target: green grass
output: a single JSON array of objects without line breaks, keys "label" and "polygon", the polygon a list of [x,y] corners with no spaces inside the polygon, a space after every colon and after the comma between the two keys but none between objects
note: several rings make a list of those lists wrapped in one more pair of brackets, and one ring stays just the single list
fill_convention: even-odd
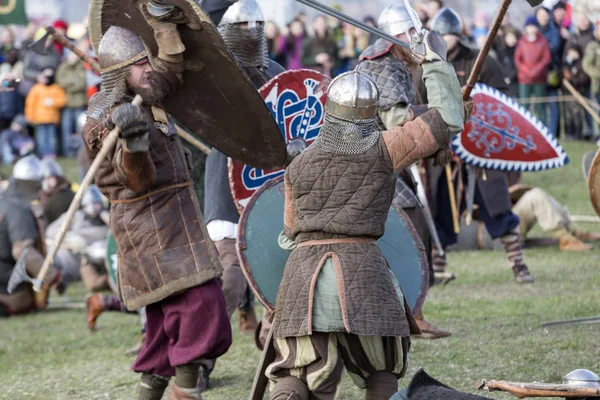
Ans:
[{"label": "green grass", "polygon": [[[498,252],[470,252],[449,254],[451,268],[460,278],[448,286],[431,290],[424,308],[427,318],[453,332],[452,338],[435,341],[413,341],[408,374],[399,384],[405,387],[417,368],[424,368],[434,377],[458,389],[475,393],[474,384],[480,378],[529,381],[558,382],[564,374],[575,368],[586,368],[600,372],[598,344],[600,324],[541,329],[540,322],[600,315],[600,292],[596,289],[600,278],[598,270],[598,249],[583,255],[561,253],[555,248],[526,250],[526,261],[537,280],[533,286],[519,286],[514,284],[503,254]],[[138,339],[138,317],[115,313],[105,313],[99,321],[100,330],[92,334],[85,326],[85,313],[80,310],[48,312],[0,321],[0,399],[133,399],[138,377],[128,369],[134,359],[122,353]],[[238,335],[234,316],[234,342],[230,350],[218,363],[212,379],[212,389],[204,395],[206,399],[246,399],[260,354],[254,347],[253,338]],[[593,215],[580,167],[582,153],[596,149],[592,144],[566,142],[565,146],[571,158],[571,164],[560,170],[527,175],[526,182],[544,188],[567,205],[573,214]],[[345,377],[340,399],[362,399],[364,395]],[[82,298],[85,293],[80,285],[69,289],[68,296]],[[507,394],[487,394],[489,398],[510,399]],[[590,229],[600,227],[589,224]]]}]

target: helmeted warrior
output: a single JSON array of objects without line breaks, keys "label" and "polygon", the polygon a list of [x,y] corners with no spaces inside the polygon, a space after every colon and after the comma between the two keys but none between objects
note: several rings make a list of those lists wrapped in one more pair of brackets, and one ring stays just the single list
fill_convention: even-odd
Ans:
[{"label": "helmeted warrior", "polygon": [[[207,158],[205,180],[205,215],[208,231],[218,250],[220,259],[224,269],[223,283],[228,315],[231,316],[239,306],[239,328],[242,333],[254,333],[256,326],[256,317],[251,299],[252,295],[241,269],[235,246],[239,213],[232,196],[229,182],[228,157],[217,149],[212,149]],[[264,19],[261,9],[256,0],[240,0],[229,8],[219,24],[218,29],[227,46],[254,85],[258,89],[275,76],[284,71],[281,66],[268,58],[266,38],[264,32]]]},{"label": "helmeted warrior", "polygon": [[361,71],[353,71],[337,77],[329,86],[324,123],[317,139],[288,166],[284,175],[285,193],[284,231],[289,247],[294,248],[288,259],[277,297],[273,331],[276,359],[267,369],[267,376],[275,383],[270,399],[334,399],[344,365],[359,388],[366,388],[367,399],[388,399],[397,391],[397,379],[405,374],[411,332],[418,332],[398,283],[393,276],[376,242],[383,234],[394,191],[397,172],[447,146],[451,137],[463,129],[463,107],[459,86],[451,66],[445,62],[445,47],[441,39],[437,40],[428,34],[419,42],[427,51],[422,59],[426,84],[438,94],[431,101],[427,112],[401,126],[382,131],[378,128],[377,117],[379,92],[376,84]]},{"label": "helmeted warrior", "polygon": [[0,199],[0,316],[19,314],[41,309],[46,307],[50,286],[58,283],[60,275],[56,269],[52,268],[48,277],[40,292],[34,292],[30,283],[20,284],[10,295],[8,291],[8,283],[18,260],[23,259],[25,272],[30,276],[34,277],[38,275],[44,260],[41,229],[31,208],[31,202],[37,198],[41,189],[42,173],[42,167],[39,159],[31,155],[20,159],[14,166],[8,187]]},{"label": "helmeted warrior", "polygon": [[[107,30],[99,44],[98,56],[103,82],[102,90],[91,101],[88,119],[82,133],[89,159],[94,160],[111,128],[118,127],[120,139],[100,166],[95,178],[97,185],[110,202],[110,226],[118,245],[120,296],[127,309],[133,311],[146,306],[147,321],[146,342],[132,369],[142,374],[137,399],[161,399],[170,376],[177,377],[169,395],[169,399],[199,399],[200,395],[197,387],[198,363],[205,358],[215,358],[225,353],[231,344],[231,330],[219,281],[222,271],[216,250],[209,239],[190,177],[190,163],[172,120],[161,107],[161,101],[180,81],[177,65],[157,63],[164,71],[158,72],[153,69],[142,41],[133,32],[114,26]],[[136,93],[145,100],[141,108],[129,103]]]},{"label": "helmeted warrior", "polygon": [[[358,70],[365,73],[376,82],[380,92],[377,115],[378,127],[383,130],[393,128],[417,117],[428,109],[418,100],[413,78],[411,67],[417,68],[418,64],[413,61],[409,51],[383,39],[378,39],[374,45],[368,47],[360,56]],[[397,181],[395,201],[403,208],[414,224],[426,248],[430,270],[431,284],[434,276],[431,265],[431,233],[424,213],[416,196],[417,184],[409,169],[401,171]],[[382,11],[378,20],[379,28],[391,35],[406,41],[416,29],[409,13],[414,11],[405,7],[404,3],[400,2],[391,5]],[[424,337],[431,338],[450,336],[450,332],[437,328],[425,320],[420,312],[416,319]]]},{"label": "helmeted warrior", "polygon": [[[523,252],[520,244],[519,219],[511,210],[511,205],[506,174],[501,171],[487,170],[477,175],[474,197],[474,203],[479,206],[480,216],[493,239],[500,238],[517,282],[522,283],[534,282],[525,264]],[[461,86],[465,86],[479,53],[461,42],[463,28],[460,16],[452,9],[445,7],[432,20],[432,29],[442,35],[448,46],[448,61],[453,64]],[[446,177],[440,168],[430,168],[429,180],[432,192],[431,198],[436,200],[432,207],[442,246],[448,246],[457,242],[457,235],[454,231]],[[509,90],[504,80],[501,66],[493,57],[486,57],[478,81],[509,95]],[[444,271],[447,266],[446,255],[434,250],[433,261],[435,271]],[[426,101],[431,95],[425,85],[418,82],[418,93]],[[466,184],[467,171],[464,165],[459,167],[459,175]]]}]

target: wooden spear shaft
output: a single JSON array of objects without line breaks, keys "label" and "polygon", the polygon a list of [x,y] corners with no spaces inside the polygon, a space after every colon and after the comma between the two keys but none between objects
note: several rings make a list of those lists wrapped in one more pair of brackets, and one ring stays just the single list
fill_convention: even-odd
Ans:
[{"label": "wooden spear shaft", "polygon": [[[118,139],[119,132],[119,128],[115,127],[103,141],[102,146],[87,172],[67,212],[64,220],[54,241],[54,244],[48,253],[45,259],[37,278],[42,283],[40,287],[34,286],[34,291],[40,291],[54,261],[54,258],[69,228],[71,222],[75,213],[79,209],[82,198],[94,178],[95,174],[99,168],[101,163],[105,161],[109,152],[113,149]],[[131,103],[136,106],[141,106],[143,99],[137,94]]]},{"label": "wooden spear shaft", "polygon": [[[496,37],[499,29],[504,18],[512,1],[513,0],[504,0],[497,11],[491,28],[489,32],[484,46],[479,53],[472,70],[468,78],[467,83],[463,91],[463,100],[468,101],[471,93],[478,80],[481,70]],[[453,182],[449,179],[448,189],[449,187],[453,219],[454,229],[457,234],[459,230],[458,217],[458,211],[456,207],[456,201],[454,198],[455,194]],[[446,175],[451,176],[450,166],[446,166]],[[467,216],[467,220],[473,219],[470,211]]]}]

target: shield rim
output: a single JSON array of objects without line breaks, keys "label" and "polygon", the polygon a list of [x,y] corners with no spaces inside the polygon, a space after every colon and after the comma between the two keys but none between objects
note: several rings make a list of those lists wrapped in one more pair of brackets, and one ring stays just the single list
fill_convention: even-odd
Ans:
[{"label": "shield rim", "polygon": [[[242,271],[253,293],[264,307],[271,313],[275,311],[275,305],[270,304],[262,293],[253,277],[253,275],[244,252],[247,248],[245,236],[246,227],[248,220],[248,215],[252,209],[258,198],[263,192],[272,188],[284,180],[283,175],[265,182],[252,196],[240,217],[238,228],[236,244],[236,248]],[[415,318],[421,310],[426,299],[429,288],[429,276],[430,274],[426,248],[417,232],[416,228],[408,216],[399,206],[392,204],[392,206],[404,223],[415,242],[417,250],[421,256],[421,262],[422,284],[414,307],[410,311]]]},{"label": "shield rim", "polygon": [[533,126],[534,126],[556,153],[557,157],[552,158],[541,161],[524,161],[502,160],[498,159],[481,157],[471,153],[463,146],[462,139],[462,132],[452,139],[452,150],[461,160],[467,164],[491,170],[512,171],[531,172],[563,167],[569,163],[569,158],[566,152],[555,137],[551,134],[546,126],[536,117],[510,97],[493,88],[481,83],[477,83],[472,91],[471,96],[481,93],[495,99],[499,102],[508,106],[513,110],[517,112],[529,122]]},{"label": "shield rim", "polygon": [[[105,262],[107,267],[111,265],[110,256],[109,258],[108,253],[110,238],[112,237],[117,247],[117,260],[118,258],[118,244],[114,235],[111,230],[109,230],[109,234],[107,235],[106,242],[106,248],[107,250],[105,256]],[[118,294],[119,292],[118,275],[118,271],[116,275],[117,277],[117,281],[115,282],[112,281],[110,271],[107,270],[108,277],[107,281],[108,281],[109,286],[113,292]]]},{"label": "shield rim", "polygon": [[[324,88],[325,98],[325,104],[323,104],[323,110],[325,110],[325,105],[327,101],[327,90],[332,80],[330,77],[317,71],[306,68],[300,68],[302,69],[291,70],[287,70],[273,77],[257,90],[262,97],[261,91],[274,81],[281,78],[283,75],[303,73],[309,73],[321,75],[322,79],[320,85],[327,84]],[[228,174],[230,190],[231,191],[234,203],[240,215],[246,207],[250,204],[250,200],[255,193],[260,190],[262,186],[255,190],[248,200],[248,204],[244,207],[241,203],[241,201],[246,199],[238,199],[236,195],[235,195],[233,170],[234,166],[234,160],[230,157],[228,157]],[[286,132],[281,132],[282,135],[287,146],[286,136]],[[262,185],[264,185],[273,179],[277,179],[278,177],[270,179]],[[285,171],[285,166],[280,169]]]},{"label": "shield rim", "polygon": [[594,209],[596,214],[600,216],[600,175],[599,171],[600,163],[600,149],[598,149],[591,164],[587,181],[588,187],[588,191],[590,196],[590,200]]}]

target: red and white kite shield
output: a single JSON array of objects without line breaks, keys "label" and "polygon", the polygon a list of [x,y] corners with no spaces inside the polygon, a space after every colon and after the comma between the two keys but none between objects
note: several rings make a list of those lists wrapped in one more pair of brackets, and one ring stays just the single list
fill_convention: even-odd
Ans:
[{"label": "red and white kite shield", "polygon": [[[288,71],[276,76],[258,90],[277,123],[286,143],[293,139],[299,138],[304,140],[308,146],[317,137],[324,120],[326,93],[330,80],[327,76],[315,71],[303,69]],[[236,204],[241,210],[245,207],[253,193],[266,182],[276,177],[283,175],[285,169],[269,170],[257,169],[230,159],[229,164],[229,172],[231,191]]]},{"label": "red and white kite shield", "polygon": [[569,163],[567,154],[553,135],[549,133],[547,127],[527,110],[512,99],[497,90],[482,84],[477,84],[474,88],[471,95],[474,100],[474,109],[470,120],[465,126],[465,130],[454,138],[452,142],[452,148],[456,155],[467,164],[489,169],[526,172],[543,170],[561,167]]}]

